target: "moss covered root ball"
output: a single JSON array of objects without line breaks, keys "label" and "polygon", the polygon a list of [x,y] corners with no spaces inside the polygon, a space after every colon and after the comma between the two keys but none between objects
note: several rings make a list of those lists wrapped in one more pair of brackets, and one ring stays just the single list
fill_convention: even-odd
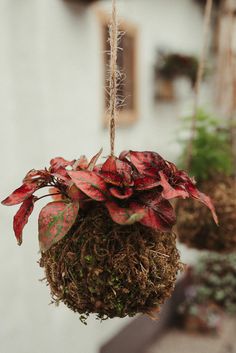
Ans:
[{"label": "moss covered root ball", "polygon": [[174,288],[177,274],[181,267],[174,234],[157,232],[138,223],[127,226],[118,225],[112,221],[106,209],[99,205],[80,212],[77,223],[65,237],[42,255],[40,265],[45,268],[46,278],[51,290],[53,301],[62,302],[75,312],[81,314],[84,319],[91,313],[96,313],[98,318],[103,319],[117,317],[133,316],[137,313],[150,313],[157,310],[162,303],[170,296]]},{"label": "moss covered root ball", "polygon": [[214,203],[219,220],[219,227],[215,224],[208,209],[202,206],[199,202],[191,200],[184,200],[178,201],[177,208],[177,231],[179,241],[192,248],[210,250],[224,253],[225,252],[229,252],[236,251],[236,183],[234,178],[225,177],[224,179],[207,181],[201,183],[201,190],[209,195]]}]

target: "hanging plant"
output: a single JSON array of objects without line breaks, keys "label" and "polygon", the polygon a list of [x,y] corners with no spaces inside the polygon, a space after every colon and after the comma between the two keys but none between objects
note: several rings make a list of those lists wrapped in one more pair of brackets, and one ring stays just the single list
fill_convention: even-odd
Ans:
[{"label": "hanging plant", "polygon": [[232,315],[235,316],[236,312],[236,254],[224,255],[220,255],[216,253],[210,253],[200,257],[196,265],[190,268],[186,276],[185,299],[179,306],[178,311],[186,327],[195,328],[201,331],[214,331],[219,332],[220,325],[222,320],[222,314]]},{"label": "hanging plant", "polygon": [[110,155],[103,164],[96,164],[100,151],[89,163],[84,156],[78,160],[67,161],[62,158],[56,158],[51,160],[49,169],[31,170],[24,179],[23,184],[1,203],[7,205],[22,204],[14,219],[14,231],[19,245],[22,243],[22,231],[33,209],[35,203],[45,196],[35,197],[35,191],[46,187],[53,188],[50,195],[58,199],[45,205],[39,215],[39,242],[42,255],[40,265],[45,268],[46,276],[51,289],[53,299],[57,302],[61,301],[74,311],[85,315],[96,312],[100,318],[133,315],[139,312],[148,313],[159,307],[172,292],[177,273],[181,266],[175,243],[175,236],[171,231],[175,221],[175,214],[169,200],[178,197],[194,197],[209,207],[216,218],[210,199],[199,191],[186,173],[177,169],[174,164],[166,161],[155,152],[138,152],[131,151],[121,153],[119,158]]},{"label": "hanging plant", "polygon": [[[184,171],[178,170],[174,164],[165,160],[158,153],[128,151],[122,152],[118,158],[114,153],[117,98],[117,65],[118,33],[115,0],[113,0],[112,22],[110,32],[111,55],[109,89],[110,97],[109,106],[111,155],[101,164],[97,163],[102,151],[97,154],[89,161],[84,156],[76,160],[68,161],[60,157],[51,160],[50,167],[42,170],[31,170],[25,177],[21,186],[2,202],[6,206],[21,204],[20,208],[14,218],[13,227],[18,243],[22,244],[22,231],[32,212],[35,203],[46,196],[51,196],[55,199],[43,207],[39,215],[39,242],[41,253],[40,266],[45,269],[46,278],[51,290],[53,301],[65,303],[70,309],[80,314],[83,322],[90,313],[96,313],[98,318],[106,318],[132,316],[139,312],[149,314],[158,310],[161,304],[170,296],[175,284],[176,276],[181,266],[172,228],[176,221],[175,212],[169,200],[179,197],[199,200],[210,209],[216,222],[217,218],[214,208],[209,197],[199,191],[195,184]],[[49,188],[50,193],[39,197],[34,193],[43,188]]]},{"label": "hanging plant", "polygon": [[163,53],[158,55],[157,64],[155,68],[156,79],[160,78],[165,79],[169,81],[173,80],[179,77],[184,77],[188,78],[193,86],[196,80],[197,73],[198,67],[198,61],[196,57],[192,56],[185,55],[177,53],[166,53],[168,54]]},{"label": "hanging plant", "polygon": [[185,141],[182,158],[185,167],[193,175],[197,177],[202,189],[207,191],[215,203],[217,212],[219,216],[220,227],[216,227],[208,218],[208,214],[199,209],[197,205],[193,202],[185,202],[177,204],[178,214],[178,223],[177,228],[180,241],[193,248],[200,249],[214,250],[219,252],[232,251],[236,251],[236,201],[235,197],[236,185],[233,167],[233,161],[235,158],[232,146],[234,145],[233,121],[223,127],[217,122],[205,113],[198,109],[199,102],[199,95],[207,50],[207,46],[212,10],[212,0],[207,0],[205,5],[204,24],[204,39],[200,62],[195,87],[194,112],[191,118],[189,130],[190,135],[187,141]]},{"label": "hanging plant", "polygon": [[[198,249],[214,250],[220,252],[236,250],[236,201],[235,197],[236,191],[236,183],[233,174],[233,159],[230,141],[230,134],[227,127],[220,126],[219,122],[213,119],[204,112],[199,110],[196,119],[196,124],[195,135],[192,144],[191,162],[189,169],[190,174],[197,179],[202,190],[210,195],[214,203],[219,219],[219,227],[214,224],[209,217],[207,210],[199,208],[197,203],[193,201],[187,200],[177,203],[177,209],[178,219],[177,228],[179,240],[188,246]],[[189,148],[188,141],[185,140],[181,161],[183,166],[186,161],[186,156]]]}]

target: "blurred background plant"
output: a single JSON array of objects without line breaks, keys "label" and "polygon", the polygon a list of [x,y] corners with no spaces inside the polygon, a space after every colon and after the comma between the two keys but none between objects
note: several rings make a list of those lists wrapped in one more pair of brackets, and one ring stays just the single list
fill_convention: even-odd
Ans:
[{"label": "blurred background plant", "polygon": [[198,67],[198,59],[194,56],[177,53],[167,53],[159,52],[157,62],[155,69],[156,77],[160,76],[159,77],[171,80],[182,76],[188,78],[191,82],[193,87],[196,80],[197,73]]},{"label": "blurred background plant", "polygon": [[[224,255],[220,255],[216,253],[205,253],[199,260],[196,265],[190,268],[186,275],[185,299],[178,308],[178,312],[187,327],[191,323],[191,327],[199,328],[212,329],[218,330],[221,317],[221,311],[228,315],[236,315],[236,254]],[[195,322],[195,327],[192,323]]]},{"label": "blurred background plant", "polygon": [[[197,181],[208,180],[211,178],[218,179],[220,174],[230,176],[233,171],[233,157],[230,140],[230,130],[227,125],[202,109],[198,109],[196,119],[195,135],[192,142],[192,152],[190,168],[190,172],[192,176],[196,177]],[[183,169],[186,168],[186,157],[189,146],[189,138],[184,138],[180,140],[182,147],[182,153],[179,159],[179,164]],[[183,118],[182,132],[189,132],[192,117]]]}]

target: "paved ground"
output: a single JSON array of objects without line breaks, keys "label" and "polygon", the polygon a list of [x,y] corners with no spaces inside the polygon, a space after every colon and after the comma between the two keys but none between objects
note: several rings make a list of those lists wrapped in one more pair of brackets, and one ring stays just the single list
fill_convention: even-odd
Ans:
[{"label": "paved ground", "polygon": [[159,341],[155,343],[147,353],[236,353],[236,319],[226,319],[222,328],[221,334],[218,336],[204,335],[189,333],[175,329],[171,330],[164,335],[162,337]]}]

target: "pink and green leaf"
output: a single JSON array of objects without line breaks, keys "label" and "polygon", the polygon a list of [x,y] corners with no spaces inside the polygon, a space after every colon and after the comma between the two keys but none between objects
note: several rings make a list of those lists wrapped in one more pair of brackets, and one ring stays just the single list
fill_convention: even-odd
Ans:
[{"label": "pink and green leaf", "polygon": [[40,248],[42,252],[46,251],[65,236],[74,224],[78,214],[79,207],[79,203],[69,203],[62,201],[56,201],[48,204],[42,209],[39,215],[39,238]]},{"label": "pink and green leaf", "polygon": [[121,225],[130,225],[140,221],[143,218],[144,214],[143,210],[140,209],[136,211],[133,209],[129,208],[125,208],[118,206],[115,202],[111,202],[109,201],[105,204],[113,221]]},{"label": "pink and green leaf", "polygon": [[72,166],[74,164],[75,160],[71,161],[65,160],[64,158],[60,157],[56,157],[50,161],[50,170],[52,173],[56,172],[60,169],[64,169],[69,166]]},{"label": "pink and green leaf", "polygon": [[89,197],[94,200],[99,201],[105,201],[107,197],[106,198],[107,187],[105,181],[98,175],[94,172],[90,171],[70,171],[68,173],[71,178],[73,182],[77,187],[78,188]]},{"label": "pink and green leaf", "polygon": [[46,183],[50,181],[52,177],[49,171],[45,169],[46,170],[37,170],[33,169],[28,172],[23,180],[24,185],[25,184],[32,183],[37,183],[37,185]]},{"label": "pink and green leaf", "polygon": [[22,204],[14,217],[13,222],[13,226],[14,232],[19,246],[22,242],[22,234],[24,226],[28,223],[29,216],[30,216],[34,208],[34,202],[38,199],[32,195],[27,199],[25,200],[24,201]]},{"label": "pink and green leaf", "polygon": [[22,203],[25,200],[31,196],[35,191],[39,189],[39,186],[35,183],[30,183],[28,184],[24,184],[17,189],[8,197],[2,201],[2,204],[8,206],[10,206]]}]

